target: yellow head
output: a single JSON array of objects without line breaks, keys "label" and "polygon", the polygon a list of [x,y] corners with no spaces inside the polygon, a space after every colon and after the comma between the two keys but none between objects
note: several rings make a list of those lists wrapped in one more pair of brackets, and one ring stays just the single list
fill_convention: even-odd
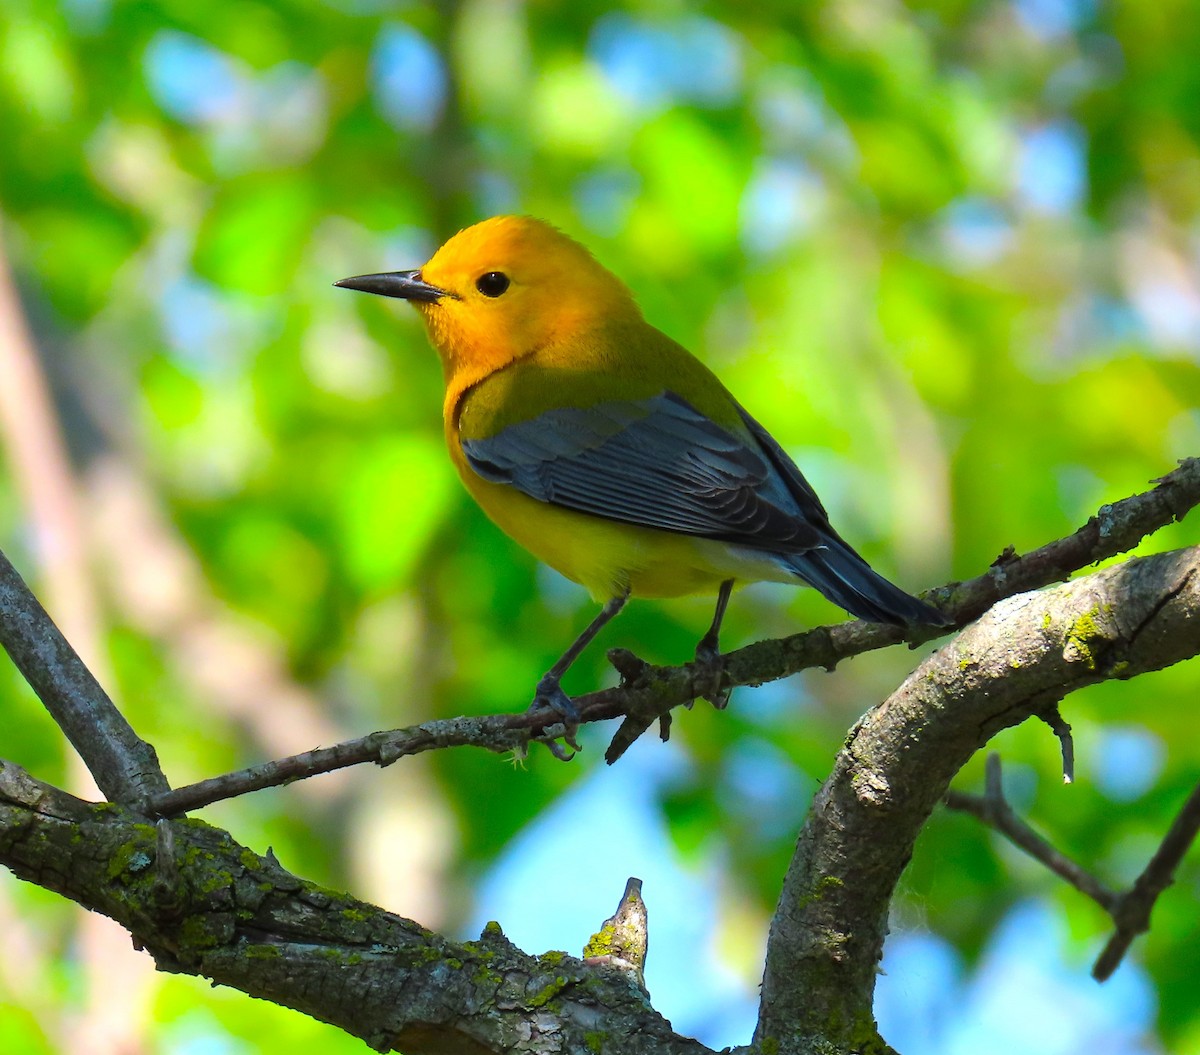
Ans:
[{"label": "yellow head", "polygon": [[612,321],[641,318],[630,292],[619,279],[600,265],[582,245],[540,220],[521,216],[502,216],[486,220],[454,235],[420,270],[345,278],[336,285],[410,300],[423,316],[431,341],[443,359],[448,378],[461,371],[485,373],[568,340],[583,339]]}]

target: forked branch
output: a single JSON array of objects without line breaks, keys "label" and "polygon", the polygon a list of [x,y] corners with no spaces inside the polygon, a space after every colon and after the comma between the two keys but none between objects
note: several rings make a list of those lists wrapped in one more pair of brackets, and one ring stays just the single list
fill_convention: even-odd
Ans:
[{"label": "forked branch", "polygon": [[950,790],[945,797],[945,805],[953,810],[969,813],[996,830],[1068,883],[1095,901],[1112,915],[1121,897],[1080,865],[1061,852],[1017,815],[1003,794],[1001,761],[999,754],[993,753],[987,757],[985,777],[985,793],[981,796]]},{"label": "forked branch", "polygon": [[1149,929],[1151,912],[1158,898],[1172,883],[1175,871],[1200,832],[1200,785],[1189,795],[1159,847],[1143,871],[1127,891],[1120,893],[1111,890],[1080,865],[1070,859],[1018,817],[1002,793],[1000,756],[993,754],[987,760],[985,794],[980,796],[954,791],[948,792],[945,799],[947,807],[972,814],[1101,906],[1113,918],[1116,928],[1093,968],[1092,975],[1098,981],[1106,980],[1120,963],[1135,938]]}]

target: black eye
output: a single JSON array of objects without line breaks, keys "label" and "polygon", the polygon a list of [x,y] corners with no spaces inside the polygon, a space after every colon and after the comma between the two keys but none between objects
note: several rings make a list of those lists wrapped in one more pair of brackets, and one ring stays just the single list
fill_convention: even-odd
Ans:
[{"label": "black eye", "polygon": [[508,276],[500,272],[492,271],[481,275],[476,282],[476,288],[484,295],[492,298],[499,297],[508,289],[510,282]]}]

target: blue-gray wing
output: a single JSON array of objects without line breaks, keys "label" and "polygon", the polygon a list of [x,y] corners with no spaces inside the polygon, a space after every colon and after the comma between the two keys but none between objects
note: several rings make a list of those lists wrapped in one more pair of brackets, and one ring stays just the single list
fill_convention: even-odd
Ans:
[{"label": "blue-gray wing", "polygon": [[[827,520],[817,498],[780,449],[764,450],[759,437],[767,434],[746,415],[749,434],[738,435],[711,421],[674,393],[666,392],[646,400],[605,402],[586,408],[559,408],[513,425],[488,438],[463,441],[462,447],[473,470],[486,480],[506,484],[535,499],[607,519],[787,553],[801,553],[823,544]],[[796,478],[787,480],[777,465],[781,457]]]}]

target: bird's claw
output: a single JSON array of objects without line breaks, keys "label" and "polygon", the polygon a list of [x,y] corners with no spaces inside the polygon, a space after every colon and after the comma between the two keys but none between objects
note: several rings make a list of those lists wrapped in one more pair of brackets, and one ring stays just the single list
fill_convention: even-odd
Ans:
[{"label": "bird's claw", "polygon": [[702,639],[696,649],[694,664],[695,668],[693,684],[697,689],[697,696],[707,699],[717,710],[723,710],[728,704],[732,688],[723,685],[723,680],[725,667],[723,658],[716,647]]},{"label": "bird's claw", "polygon": [[530,710],[534,710],[545,707],[550,709],[563,718],[564,723],[573,728],[578,726],[580,715],[574,703],[561,687],[558,678],[547,674],[538,683]]},{"label": "bird's claw", "polygon": [[543,741],[545,745],[552,755],[560,761],[567,762],[572,761],[575,756],[581,749],[575,740],[573,736],[565,734],[562,738],[567,746],[560,744],[557,739]]},{"label": "bird's claw", "polygon": [[574,703],[561,687],[558,678],[548,674],[539,681],[530,710],[535,711],[542,708],[549,708],[561,717],[563,726],[562,740],[571,750],[572,754],[568,754],[555,740],[545,741],[552,754],[561,761],[568,761],[582,749],[576,739],[580,716],[579,712]]}]

